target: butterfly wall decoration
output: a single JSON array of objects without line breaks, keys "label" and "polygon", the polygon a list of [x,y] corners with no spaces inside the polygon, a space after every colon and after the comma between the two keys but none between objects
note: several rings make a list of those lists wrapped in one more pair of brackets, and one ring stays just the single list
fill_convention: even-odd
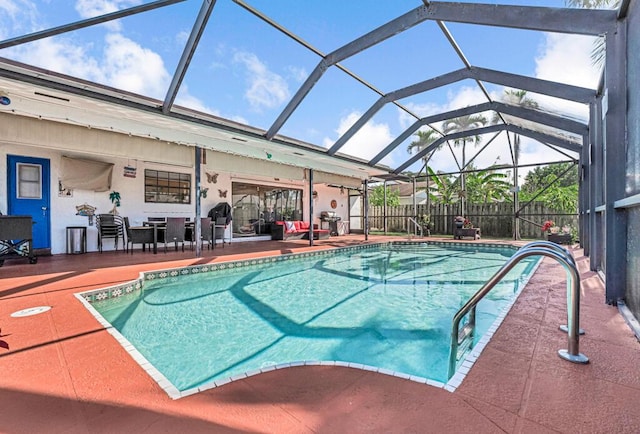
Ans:
[{"label": "butterfly wall decoration", "polygon": [[219,175],[218,173],[213,173],[205,172],[205,173],[207,177],[207,182],[210,183],[217,183],[217,179]]},{"label": "butterfly wall decoration", "polygon": [[219,197],[222,198],[226,198],[227,196],[227,191],[229,190],[223,190],[219,189],[218,191],[219,193]]}]

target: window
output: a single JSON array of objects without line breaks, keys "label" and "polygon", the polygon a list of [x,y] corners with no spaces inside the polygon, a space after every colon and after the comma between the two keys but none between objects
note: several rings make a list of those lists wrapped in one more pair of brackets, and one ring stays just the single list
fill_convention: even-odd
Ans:
[{"label": "window", "polygon": [[191,175],[187,174],[146,169],[145,172],[145,202],[162,203],[172,203],[191,204]]},{"label": "window", "polygon": [[42,199],[42,170],[41,165],[33,164],[17,163],[17,198],[22,199]]}]

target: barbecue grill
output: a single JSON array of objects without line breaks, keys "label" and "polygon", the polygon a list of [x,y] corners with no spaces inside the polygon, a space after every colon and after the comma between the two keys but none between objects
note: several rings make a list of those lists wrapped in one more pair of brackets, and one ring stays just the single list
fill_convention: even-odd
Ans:
[{"label": "barbecue grill", "polygon": [[320,215],[320,220],[323,222],[327,222],[331,236],[338,236],[338,222],[341,221],[341,217],[337,216],[335,211],[322,211]]}]

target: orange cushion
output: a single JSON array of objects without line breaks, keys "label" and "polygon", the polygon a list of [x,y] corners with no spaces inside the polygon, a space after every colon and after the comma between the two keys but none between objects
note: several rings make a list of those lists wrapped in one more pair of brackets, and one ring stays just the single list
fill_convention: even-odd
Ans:
[{"label": "orange cushion", "polygon": [[300,221],[298,226],[298,230],[301,231],[308,232],[310,225],[308,222]]}]

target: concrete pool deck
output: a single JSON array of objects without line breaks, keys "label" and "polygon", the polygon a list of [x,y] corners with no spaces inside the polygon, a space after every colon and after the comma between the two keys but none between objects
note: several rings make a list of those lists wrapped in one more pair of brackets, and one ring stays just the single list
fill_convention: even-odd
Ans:
[{"label": "concrete pool deck", "polygon": [[[567,336],[558,330],[558,325],[566,322],[566,286],[564,268],[546,258],[462,384],[454,393],[390,376],[343,367],[304,366],[272,371],[173,401],[98,323],[73,295],[78,292],[108,286],[136,278],[141,271],[310,250],[307,241],[270,241],[254,243],[238,242],[210,251],[204,249],[202,258],[193,258],[193,251],[152,254],[136,251],[133,255],[120,252],[90,253],[76,256],[58,255],[40,258],[35,266],[24,260],[7,260],[0,272],[0,433],[216,432],[277,433],[349,432],[490,433],[640,433],[640,344],[616,308],[604,304],[604,289],[598,276],[588,270],[588,260],[579,249],[573,251],[581,273],[581,326],[587,333],[580,340],[580,351],[590,358],[589,365],[575,365],[559,358],[556,350],[567,347]],[[315,242],[315,249],[363,243],[363,236],[343,236]],[[10,313],[38,306],[51,306],[51,310],[32,316],[13,318]],[[391,238],[370,236],[370,243]]]}]

